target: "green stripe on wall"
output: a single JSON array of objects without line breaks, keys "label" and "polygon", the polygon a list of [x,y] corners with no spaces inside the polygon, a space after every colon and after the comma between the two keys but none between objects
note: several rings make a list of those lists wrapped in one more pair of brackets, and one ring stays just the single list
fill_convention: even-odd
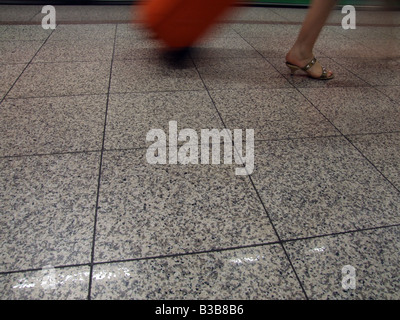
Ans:
[{"label": "green stripe on wall", "polygon": [[[310,4],[311,0],[248,0],[244,2],[248,2],[250,3],[271,4],[283,4],[302,5],[306,5]],[[341,0],[337,2],[340,5],[344,5],[348,4],[355,5],[374,5],[379,4],[379,1],[373,0]]]}]

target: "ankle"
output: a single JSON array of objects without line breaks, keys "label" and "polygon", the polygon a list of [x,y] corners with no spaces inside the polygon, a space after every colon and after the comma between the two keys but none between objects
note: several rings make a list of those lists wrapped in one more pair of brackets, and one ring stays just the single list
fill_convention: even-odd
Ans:
[{"label": "ankle", "polygon": [[309,60],[313,58],[313,52],[309,48],[298,43],[295,43],[295,44],[286,55],[286,59],[292,60],[301,61]]}]

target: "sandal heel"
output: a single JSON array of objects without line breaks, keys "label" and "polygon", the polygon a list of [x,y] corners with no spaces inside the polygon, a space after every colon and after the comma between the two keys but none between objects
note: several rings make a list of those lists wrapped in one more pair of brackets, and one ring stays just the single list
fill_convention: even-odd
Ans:
[{"label": "sandal heel", "polygon": [[287,67],[290,69],[291,75],[294,75],[296,71],[300,70],[301,69],[297,66],[293,65],[289,63],[286,63]]}]

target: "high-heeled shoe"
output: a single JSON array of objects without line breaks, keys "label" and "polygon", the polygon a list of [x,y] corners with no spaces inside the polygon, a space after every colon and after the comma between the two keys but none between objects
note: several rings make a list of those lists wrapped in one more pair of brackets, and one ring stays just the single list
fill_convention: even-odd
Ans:
[{"label": "high-heeled shoe", "polygon": [[314,56],[313,59],[304,67],[303,68],[296,65],[290,63],[286,61],[286,64],[289,69],[290,69],[291,73],[291,75],[294,75],[296,71],[301,70],[307,73],[307,75],[311,78],[321,80],[329,80],[334,78],[334,74],[333,73],[329,76],[328,77],[328,72],[326,68],[322,66],[322,72],[321,76],[317,77],[311,75],[311,74],[308,70],[313,66],[314,66],[317,61],[317,60]]}]

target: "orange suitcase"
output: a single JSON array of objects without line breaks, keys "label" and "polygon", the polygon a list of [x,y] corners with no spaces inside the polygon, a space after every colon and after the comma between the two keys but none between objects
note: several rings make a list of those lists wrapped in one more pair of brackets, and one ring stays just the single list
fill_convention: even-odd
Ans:
[{"label": "orange suitcase", "polygon": [[145,26],[153,32],[155,37],[165,43],[167,47],[174,49],[180,49],[190,47],[206,33],[229,8],[233,7],[235,0],[146,0],[141,7],[141,19]]}]

